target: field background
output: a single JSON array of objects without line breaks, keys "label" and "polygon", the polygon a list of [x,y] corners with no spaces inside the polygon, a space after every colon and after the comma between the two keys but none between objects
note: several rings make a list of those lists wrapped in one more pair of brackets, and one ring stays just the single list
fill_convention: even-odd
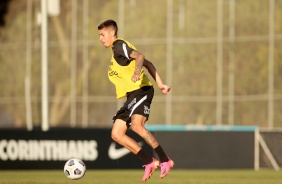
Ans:
[{"label": "field background", "polygon": [[[40,0],[0,0],[0,81],[1,85],[0,96],[0,130],[12,129],[16,132],[9,135],[18,135],[17,129],[22,128],[34,133],[37,128],[44,130],[56,128],[112,128],[112,118],[123,102],[116,100],[114,87],[106,78],[111,53],[100,44],[97,27],[103,21],[112,17],[119,25],[119,36],[129,41],[156,66],[165,83],[173,86],[169,96],[164,96],[159,90],[155,90],[154,102],[151,107],[150,125],[190,125],[201,126],[224,125],[237,126],[256,126],[270,130],[280,130],[282,126],[282,58],[282,0],[157,0],[151,1],[147,0],[73,0],[47,1],[51,2],[59,2],[59,6],[53,5],[51,9],[59,8],[57,13],[48,12],[48,17],[42,18],[42,5]],[[198,184],[282,184],[282,173],[271,170],[184,170],[174,169],[168,178],[159,179],[157,171],[147,183]],[[88,170],[84,178],[77,181],[66,179],[62,169],[45,171],[20,170],[16,171],[0,170],[0,184],[30,183],[34,184],[55,183],[88,183],[115,184],[140,183],[144,170]],[[271,147],[275,148],[278,159],[281,159],[281,139],[269,139]],[[42,22],[46,19],[49,27],[43,30]],[[40,36],[47,32],[48,44]],[[42,50],[46,45],[48,54],[44,57]],[[56,134],[54,140],[59,140],[60,134]],[[0,165],[6,162],[0,159]],[[3,136],[4,141],[8,138]]]},{"label": "field background", "polygon": [[[175,184],[277,184],[282,183],[282,175],[281,171],[277,172],[270,170],[255,171],[251,170],[184,170],[174,169],[168,176],[162,179],[159,178],[159,173],[157,170],[150,179],[145,183],[152,184],[166,184],[170,183]],[[92,183],[103,184],[130,184],[141,183],[141,178],[143,174],[143,170],[139,169],[134,170],[88,170],[83,178],[79,180],[71,180],[65,177],[63,171],[58,170],[46,171],[0,171],[0,184],[21,184],[19,183],[27,184],[31,183],[34,184],[38,183],[43,184],[54,184],[58,183],[73,184],[88,184]]]},{"label": "field background", "polygon": [[[110,59],[110,51],[104,48],[99,40],[97,26],[103,21],[110,18],[115,19],[119,26],[119,36],[129,41],[149,60],[153,62],[165,83],[173,86],[167,98],[159,90],[155,90],[155,95],[150,114],[150,124],[205,125],[253,125],[270,128],[282,128],[282,122],[282,87],[281,83],[282,77],[282,0],[156,0],[152,1],[146,0],[72,0],[48,1],[55,3],[59,1],[58,14],[48,15],[48,44],[41,40],[42,29],[38,15],[41,10],[41,0],[1,0],[4,15],[0,16],[6,24],[0,25],[0,79],[1,83],[0,100],[0,127],[7,128],[26,128],[30,130],[48,122],[50,127],[112,127],[112,117],[123,102],[116,102],[114,85],[107,80],[107,72]],[[48,46],[48,67],[42,67],[43,58],[41,52],[42,45]],[[48,99],[42,100],[43,84],[48,86]],[[42,81],[43,69],[48,69],[48,83]],[[42,116],[47,111],[43,107],[44,102],[49,106],[48,119]]]}]

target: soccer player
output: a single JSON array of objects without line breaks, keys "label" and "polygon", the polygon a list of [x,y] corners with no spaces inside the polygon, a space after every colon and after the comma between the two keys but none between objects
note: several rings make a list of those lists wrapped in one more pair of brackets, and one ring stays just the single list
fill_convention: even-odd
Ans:
[{"label": "soccer player", "polygon": [[[116,114],[113,118],[114,121],[111,133],[112,139],[125,147],[144,161],[145,172],[142,178],[143,182],[150,178],[155,169],[159,166],[161,167],[160,177],[162,178],[169,174],[171,167],[173,167],[174,163],[165,153],[161,146],[152,134],[145,127],[145,122],[148,120],[150,112],[150,107],[154,94],[154,89],[146,74],[144,73],[143,66],[145,67],[156,82],[159,88],[164,94],[168,94],[171,87],[162,83],[161,78],[153,64],[144,57],[144,55],[137,51],[135,47],[127,41],[117,37],[118,27],[114,20],[106,20],[98,26],[99,38],[102,44],[107,48],[111,49],[112,56],[108,71],[109,80],[115,85],[117,98],[118,99],[126,97],[127,99],[123,106]],[[126,134],[126,132],[129,127],[146,141],[146,143],[152,147],[158,156],[159,160],[153,158],[147,153],[144,150],[138,143]]]}]

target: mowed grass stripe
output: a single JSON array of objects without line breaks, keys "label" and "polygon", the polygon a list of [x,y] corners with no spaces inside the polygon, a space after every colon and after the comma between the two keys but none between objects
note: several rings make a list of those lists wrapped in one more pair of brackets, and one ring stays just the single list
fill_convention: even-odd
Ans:
[{"label": "mowed grass stripe", "polygon": [[[0,184],[71,184],[131,184],[142,183],[141,180],[143,174],[143,170],[139,169],[131,170],[91,170],[89,169],[81,180],[70,180],[64,175],[63,170],[49,170],[5,171],[4,170],[0,171]],[[151,184],[225,184],[277,184],[282,183],[282,171],[277,172],[272,170],[263,170],[259,171],[249,170],[187,170],[173,169],[169,175],[161,180],[159,177],[159,170],[155,171],[153,175],[146,183]]]}]

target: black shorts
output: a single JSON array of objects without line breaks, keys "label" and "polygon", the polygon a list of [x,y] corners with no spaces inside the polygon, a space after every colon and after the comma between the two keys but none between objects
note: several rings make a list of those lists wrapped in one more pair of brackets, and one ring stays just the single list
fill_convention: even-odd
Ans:
[{"label": "black shorts", "polygon": [[154,88],[151,86],[145,86],[137,90],[127,93],[127,99],[123,106],[117,113],[113,118],[113,120],[120,119],[126,122],[127,127],[130,127],[131,123],[131,116],[134,114],[138,114],[142,115],[148,119],[146,120],[148,120],[150,112],[150,107],[154,94]]}]

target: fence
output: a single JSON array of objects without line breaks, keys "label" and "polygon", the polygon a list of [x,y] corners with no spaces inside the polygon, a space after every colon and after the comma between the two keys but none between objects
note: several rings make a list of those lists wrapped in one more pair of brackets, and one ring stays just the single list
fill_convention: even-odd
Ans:
[{"label": "fence", "polygon": [[[1,69],[0,115],[1,127],[26,127],[31,130],[35,126],[41,126],[42,122],[52,127],[68,126],[73,127],[107,127],[112,125],[112,117],[123,102],[115,100],[114,88],[107,79],[107,69],[111,53],[98,42],[97,27],[101,22],[109,18],[115,19],[119,27],[119,36],[130,41],[151,61],[155,64],[166,83],[172,85],[172,92],[165,97],[157,90],[151,109],[149,124],[238,125],[256,125],[272,129],[282,127],[282,117],[280,111],[282,104],[281,68],[282,26],[281,27],[282,0],[261,1],[257,0],[212,0],[208,1],[188,0],[168,0],[140,1],[142,0],[77,1],[51,0],[53,1],[27,0],[23,1],[7,1],[6,25],[1,28],[0,63]],[[44,13],[49,14],[44,20]]]}]

